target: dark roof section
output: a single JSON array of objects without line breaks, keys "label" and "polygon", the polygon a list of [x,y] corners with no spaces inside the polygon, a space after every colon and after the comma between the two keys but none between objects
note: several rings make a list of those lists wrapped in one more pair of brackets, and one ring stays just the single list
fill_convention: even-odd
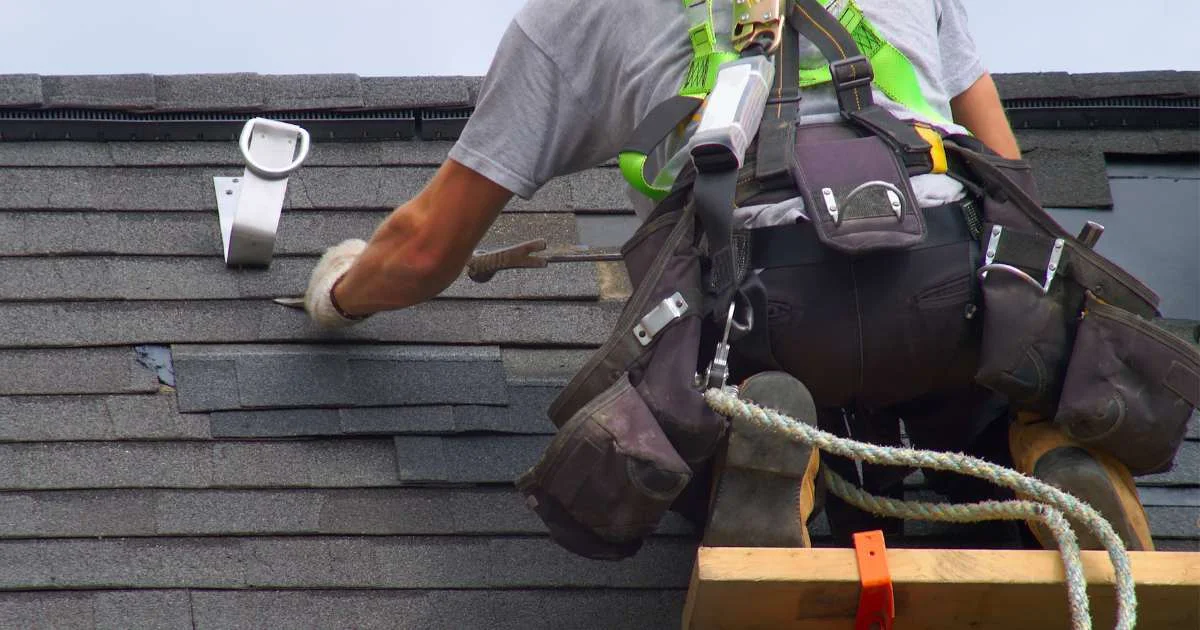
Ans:
[{"label": "dark roof section", "polygon": [[[554,431],[545,408],[614,323],[626,288],[619,266],[600,264],[505,272],[484,286],[462,279],[430,304],[373,318],[362,326],[339,332],[318,331],[301,313],[271,303],[270,297],[300,294],[316,258],[332,242],[368,235],[393,206],[417,192],[448,151],[451,143],[419,139],[425,129],[451,137],[475,101],[479,78],[230,75],[0,76],[0,130],[22,115],[46,115],[41,131],[70,127],[73,139],[0,141],[0,369],[0,552],[0,614],[6,625],[71,627],[658,628],[678,624],[695,535],[680,517],[668,518],[637,558],[621,563],[586,562],[556,547],[510,483],[534,461]],[[248,115],[284,111],[316,121],[335,112],[411,112],[410,122],[347,117],[335,131],[359,138],[319,135],[310,160],[290,180],[273,265],[267,270],[229,270],[222,265],[212,176],[239,174],[244,164],[229,136],[120,136],[113,125],[140,120],[215,120],[232,130]],[[1184,158],[1200,153],[1195,129],[1025,129],[1018,131],[1050,205],[1102,207],[1110,203],[1105,155]],[[485,248],[544,237],[554,246],[616,241],[635,223],[616,170],[607,165],[553,181],[529,201],[513,201],[485,238]],[[1200,429],[1194,421],[1174,471],[1139,480],[1157,542],[1164,548],[1196,548],[1200,501]],[[1001,89],[1022,98],[1197,95],[1196,74],[1129,74],[1129,94],[1103,74],[1069,78],[1092,92],[1063,93],[1061,76],[1000,76]],[[910,523],[905,544],[968,544],[980,530]],[[812,532],[821,545],[831,542],[828,525],[819,519]],[[411,123],[406,136],[379,129]],[[929,496],[914,477],[911,497]]]}]

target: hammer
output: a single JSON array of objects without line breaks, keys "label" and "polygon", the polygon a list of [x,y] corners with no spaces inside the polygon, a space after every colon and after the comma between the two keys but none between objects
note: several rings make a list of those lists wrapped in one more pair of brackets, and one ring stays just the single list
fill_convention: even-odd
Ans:
[{"label": "hammer", "polygon": [[606,252],[553,254],[535,257],[534,253],[544,251],[547,246],[545,239],[536,239],[490,252],[478,252],[469,260],[466,268],[468,278],[479,283],[489,282],[499,270],[518,268],[545,268],[549,263],[572,262],[589,262],[620,261],[623,257],[618,253]]}]

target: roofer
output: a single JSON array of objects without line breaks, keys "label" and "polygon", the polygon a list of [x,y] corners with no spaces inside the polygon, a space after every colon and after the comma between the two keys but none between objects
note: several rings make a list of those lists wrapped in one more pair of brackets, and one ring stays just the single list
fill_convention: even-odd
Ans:
[{"label": "roofer", "polygon": [[[1042,211],[992,81],[975,51],[960,0],[725,0],[532,0],[520,11],[502,39],[468,125],[427,187],[383,221],[368,243],[352,239],[328,250],[312,274],[306,309],[323,326],[344,326],[378,311],[407,307],[432,298],[456,279],[483,235],[513,194],[528,198],[551,178],[598,165],[618,155],[644,225],[622,250],[635,289],[609,342],[597,351],[549,410],[560,431],[542,460],[517,483],[559,544],[589,557],[618,558],[633,554],[671,506],[707,525],[707,545],[807,546],[806,521],[816,507],[819,465],[831,466],[877,492],[894,493],[906,471],[854,470],[854,466],[742,426],[733,426],[703,405],[701,388],[740,382],[742,396],[855,438],[898,443],[900,419],[915,446],[1012,456],[1018,468],[1070,491],[1100,509],[1133,550],[1153,545],[1130,475],[1169,468],[1200,386],[1196,354],[1153,329],[1157,298],[1146,287],[1089,249],[1091,237],[1070,236]],[[845,508],[829,515],[835,530],[856,525]]]}]

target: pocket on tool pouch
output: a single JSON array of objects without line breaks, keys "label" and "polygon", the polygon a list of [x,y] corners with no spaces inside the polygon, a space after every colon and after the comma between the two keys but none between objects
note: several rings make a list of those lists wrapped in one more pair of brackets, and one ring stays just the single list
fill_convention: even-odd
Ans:
[{"label": "pocket on tool pouch", "polygon": [[1016,275],[997,269],[988,272],[981,281],[984,309],[979,369],[976,374],[976,382],[1008,397],[1015,410],[1035,412],[1048,417],[1054,413],[1069,356],[1079,301],[1061,293],[1069,290],[1069,283],[1058,283],[1047,293]]},{"label": "pocket on tool pouch", "polygon": [[1102,301],[1089,293],[1072,354],[1055,420],[1076,440],[1116,456],[1136,475],[1167,471],[1184,437],[1186,425],[1195,407],[1200,404],[1200,353],[1184,340],[1145,319]]},{"label": "pocket on tool pouch", "polygon": [[610,388],[576,412],[560,430],[540,461],[517,480],[517,487],[525,495],[527,503],[546,523],[554,540],[569,551],[594,559],[619,559],[635,554],[644,538],[652,533],[667,510],[691,478],[691,470],[672,446],[645,402],[626,376],[622,376]]}]

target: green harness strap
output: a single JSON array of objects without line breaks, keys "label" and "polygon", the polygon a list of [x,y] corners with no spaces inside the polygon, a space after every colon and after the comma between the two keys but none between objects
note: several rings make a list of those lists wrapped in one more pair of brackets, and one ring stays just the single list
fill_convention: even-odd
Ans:
[{"label": "green harness strap", "polygon": [[[694,53],[687,75],[677,97],[663,104],[661,115],[647,117],[659,119],[652,130],[641,124],[635,134],[641,138],[621,151],[618,157],[618,166],[624,178],[635,190],[655,201],[663,199],[670,191],[670,186],[648,180],[644,171],[648,154],[654,145],[670,134],[670,128],[662,128],[662,114],[682,111],[684,120],[698,109],[698,103],[692,108],[680,100],[703,101],[712,89],[721,64],[740,58],[731,43],[732,32],[719,37],[714,26],[713,3],[717,0],[682,0],[689,22],[688,37]],[[923,95],[912,63],[901,51],[885,40],[852,0],[846,0],[846,5],[839,18],[872,66],[875,86],[889,98],[928,120],[945,124],[949,122],[930,105]],[[799,70],[799,87],[804,88],[832,82],[828,64],[819,67]],[[821,0],[825,7],[833,6],[837,0]],[[653,137],[647,142],[647,132]]]},{"label": "green harness strap", "polygon": [[[874,85],[891,100],[931,121],[946,124],[950,122],[930,105],[922,93],[915,70],[910,60],[897,48],[885,40],[852,0],[847,0],[846,5],[839,18],[839,22],[846,28],[872,66],[874,74]],[[814,68],[801,69],[799,84],[802,88],[820,85],[831,82],[829,66],[824,64]],[[823,1],[826,6],[831,6],[835,2]]]}]

